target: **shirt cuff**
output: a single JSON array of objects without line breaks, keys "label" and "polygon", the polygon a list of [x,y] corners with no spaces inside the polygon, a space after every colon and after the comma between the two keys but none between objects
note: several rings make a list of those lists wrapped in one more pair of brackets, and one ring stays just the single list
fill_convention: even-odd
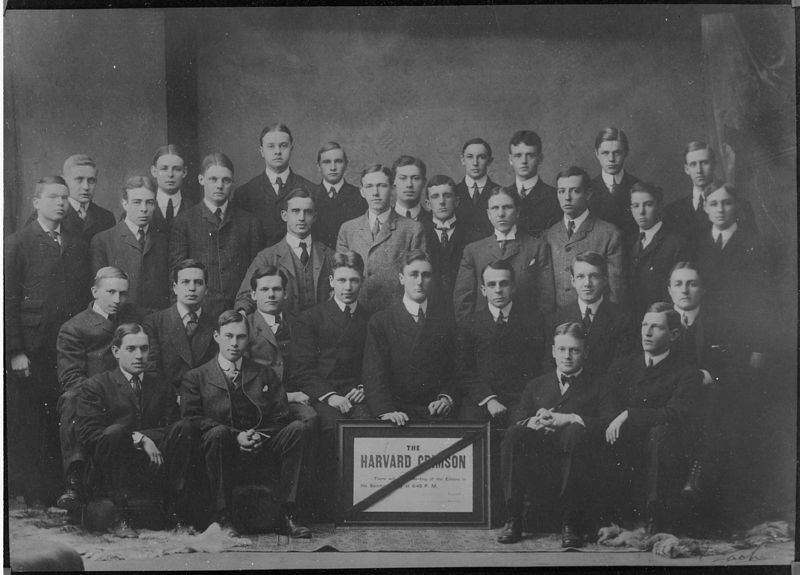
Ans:
[{"label": "shirt cuff", "polygon": [[327,403],[327,399],[331,396],[337,394],[334,392],[331,392],[327,393],[322,396],[320,396],[318,400],[321,402],[323,402]]},{"label": "shirt cuff", "polygon": [[581,416],[577,414],[571,414],[571,420],[573,423],[577,423],[584,427],[586,427],[585,423]]},{"label": "shirt cuff", "polygon": [[454,403],[452,398],[449,395],[445,394],[439,394],[438,398],[445,398],[449,403],[450,407],[452,407]]},{"label": "shirt cuff", "polygon": [[708,370],[702,369],[700,369],[701,374],[703,375],[703,379],[702,383],[706,385],[710,384],[714,382],[714,378],[713,377]]},{"label": "shirt cuff", "polygon": [[485,398],[480,402],[477,404],[482,407],[486,405],[490,400],[495,399],[498,397],[495,395],[490,395]]},{"label": "shirt cuff", "polygon": [[143,442],[144,436],[141,432],[133,431],[131,436],[134,447],[138,449],[143,449]]}]

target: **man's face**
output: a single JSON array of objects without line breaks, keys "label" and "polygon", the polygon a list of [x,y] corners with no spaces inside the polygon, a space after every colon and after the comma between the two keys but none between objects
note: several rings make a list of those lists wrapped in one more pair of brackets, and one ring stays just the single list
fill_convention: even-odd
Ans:
[{"label": "man's face", "polygon": [[92,200],[97,181],[97,170],[93,166],[73,166],[69,168],[64,172],[63,176],[69,188],[69,194],[73,199],[82,204],[86,204]]},{"label": "man's face", "polygon": [[362,180],[361,195],[367,201],[370,211],[376,214],[381,214],[389,208],[389,204],[391,188],[388,176],[381,171],[369,173],[363,176]]},{"label": "man's face", "polygon": [[640,230],[649,230],[661,220],[661,211],[659,203],[651,194],[644,192],[635,192],[631,194],[630,203],[630,207],[631,213],[637,224]]},{"label": "man's face", "polygon": [[420,304],[426,300],[433,278],[433,269],[429,262],[422,260],[416,260],[405,266],[399,276],[400,283],[403,285],[405,294],[413,301]]},{"label": "man's face", "polygon": [[128,295],[129,283],[127,279],[111,278],[102,278],[97,286],[92,286],[91,291],[96,303],[107,315],[116,314],[119,310],[122,304],[126,302]]},{"label": "man's face", "polygon": [[259,311],[273,315],[278,315],[282,310],[285,297],[285,290],[282,283],[282,278],[278,275],[273,276],[265,276],[258,279],[255,291],[251,291],[251,295]]},{"label": "man's face", "polygon": [[572,284],[580,300],[588,304],[594,303],[603,295],[608,282],[599,268],[586,262],[574,261],[572,268]]},{"label": "man's face", "polygon": [[703,189],[713,183],[714,166],[714,162],[711,158],[711,153],[709,149],[701,149],[686,153],[684,169],[685,173],[691,178],[693,185],[699,189]]},{"label": "man's face", "polygon": [[425,185],[425,179],[419,167],[411,164],[406,166],[398,167],[395,174],[394,185],[396,198],[403,206],[410,207],[417,205],[420,201],[422,191]]},{"label": "man's face", "polygon": [[187,174],[183,159],[179,156],[171,154],[167,154],[159,157],[155,165],[151,167],[151,174],[156,180],[159,189],[168,194],[172,195],[179,191]]},{"label": "man's face", "polygon": [[573,374],[577,372],[582,368],[585,357],[585,346],[584,341],[569,335],[562,334],[555,336],[552,348],[552,355],[556,363],[558,370],[567,375]]},{"label": "man's face", "polygon": [[43,186],[40,196],[33,198],[33,206],[40,217],[47,221],[57,222],[61,222],[64,218],[67,209],[69,194],[68,188],[60,184],[47,184]]},{"label": "man's face", "polygon": [[465,173],[474,180],[479,180],[487,174],[488,169],[492,162],[492,158],[486,149],[482,144],[477,143],[468,145],[464,150],[461,157],[461,162],[465,169]]},{"label": "man's face", "polygon": [[265,162],[266,166],[275,172],[279,173],[284,171],[288,166],[290,161],[293,145],[289,134],[281,131],[269,132],[263,136],[260,148],[260,153]]},{"label": "man's face", "polygon": [[603,171],[611,175],[617,175],[623,168],[624,162],[627,154],[622,143],[616,139],[612,141],[602,141],[599,147],[596,151],[596,157]]},{"label": "man's face", "polygon": [[543,156],[537,147],[522,143],[510,146],[509,161],[516,176],[522,180],[526,180],[535,176],[538,172],[538,168],[542,160]]},{"label": "man's face", "polygon": [[330,284],[336,297],[345,304],[353,304],[358,298],[363,279],[360,273],[356,269],[345,267],[339,267],[334,270],[333,274],[330,278]]},{"label": "man's face", "polygon": [[512,297],[515,290],[515,286],[510,270],[497,270],[487,266],[483,274],[483,282],[480,288],[481,292],[487,299],[490,304],[499,309],[503,309],[512,301]]},{"label": "man's face", "polygon": [[557,196],[562,210],[567,217],[571,219],[577,218],[587,209],[589,196],[592,194],[584,188],[583,176],[561,177],[557,182]]},{"label": "man's face", "polygon": [[198,268],[187,268],[179,271],[177,275],[177,282],[173,283],[173,290],[176,296],[177,301],[190,309],[195,309],[200,306],[205,296],[207,288],[206,282],[203,270]]},{"label": "man's face", "polygon": [[429,187],[427,193],[427,202],[431,212],[434,217],[443,222],[448,220],[453,216],[458,205],[458,199],[452,187],[448,184],[442,184]]},{"label": "man's face", "polygon": [[654,355],[659,355],[667,351],[670,347],[673,341],[677,338],[679,333],[677,329],[672,331],[669,330],[667,322],[667,314],[664,312],[657,313],[653,312],[647,312],[644,317],[641,326],[642,346],[644,350]]},{"label": "man's face", "polygon": [[314,203],[311,198],[293,198],[288,201],[287,209],[281,211],[281,217],[286,223],[288,232],[299,238],[304,239],[311,233],[311,229],[315,220],[315,213]]},{"label": "man's face", "polygon": [[198,176],[198,180],[204,190],[204,198],[210,203],[216,206],[222,206],[229,198],[232,190],[233,176],[232,172],[226,167],[218,165],[212,165],[204,173]]},{"label": "man's face", "polygon": [[513,199],[507,194],[502,193],[489,196],[487,207],[487,212],[489,219],[495,230],[499,231],[504,234],[509,232],[517,222],[517,209]]},{"label": "man's face", "polygon": [[344,151],[340,149],[333,149],[322,153],[319,160],[318,166],[324,182],[329,185],[335,185],[343,178],[348,165],[345,156]]},{"label": "man's face", "polygon": [[707,196],[705,201],[704,208],[712,224],[718,228],[724,230],[731,226],[736,220],[737,213],[736,206],[736,200],[723,186]]},{"label": "man's face", "polygon": [[143,373],[149,357],[149,336],[143,331],[138,333],[125,335],[122,339],[119,347],[112,346],[112,353],[117,361],[120,368],[125,371],[133,375],[137,375]]},{"label": "man's face", "polygon": [[685,311],[696,309],[700,304],[705,293],[700,277],[696,270],[683,268],[674,270],[671,275],[669,283],[669,294],[674,305],[679,309]]},{"label": "man's face", "polygon": [[229,323],[223,326],[213,333],[214,341],[218,344],[221,356],[233,363],[239,360],[248,346],[248,327],[246,321],[235,323]]},{"label": "man's face", "polygon": [[156,205],[156,193],[145,188],[136,188],[127,191],[127,199],[122,199],[122,205],[123,209],[126,213],[126,218],[136,225],[141,227],[149,225],[152,220]]}]

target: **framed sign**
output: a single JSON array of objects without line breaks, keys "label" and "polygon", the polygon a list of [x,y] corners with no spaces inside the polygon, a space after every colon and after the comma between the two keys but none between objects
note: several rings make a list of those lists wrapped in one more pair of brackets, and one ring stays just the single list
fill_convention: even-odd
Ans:
[{"label": "framed sign", "polygon": [[435,525],[490,526],[489,424],[448,422],[411,423],[399,428],[390,422],[356,421],[338,421],[339,476],[338,480],[339,504],[338,523],[342,525]]}]

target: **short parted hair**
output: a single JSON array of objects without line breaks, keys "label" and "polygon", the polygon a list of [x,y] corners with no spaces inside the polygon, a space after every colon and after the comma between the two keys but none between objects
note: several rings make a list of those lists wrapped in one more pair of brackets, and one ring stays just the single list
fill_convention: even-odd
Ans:
[{"label": "short parted hair", "polygon": [[425,261],[432,265],[433,265],[428,255],[425,251],[418,249],[413,249],[402,253],[399,259],[399,273],[403,273],[406,267],[416,261]]},{"label": "short parted hair", "polygon": [[663,204],[663,190],[659,187],[652,183],[640,181],[633,184],[630,190],[631,197],[635,193],[647,193],[656,201],[659,206]]},{"label": "short parted hair", "polygon": [[267,134],[273,132],[281,132],[286,133],[289,137],[291,143],[293,143],[293,137],[289,127],[282,123],[274,123],[263,128],[260,134],[259,139],[259,144],[261,145],[263,141],[263,137]]},{"label": "short parted hair", "polygon": [[431,187],[443,185],[449,185],[452,191],[455,191],[456,184],[453,179],[445,175],[438,174],[427,180],[426,186],[425,190],[426,198],[428,197],[428,193]]},{"label": "short parted hair", "polygon": [[155,153],[153,157],[152,166],[156,166],[158,161],[161,157],[169,155],[173,155],[181,158],[186,163],[186,157],[182,148],[177,145],[173,144],[168,144],[158,148]]},{"label": "short parted hair", "polygon": [[706,188],[704,195],[706,198],[715,192],[721,189],[725,189],[728,193],[734,200],[734,203],[738,203],[740,199],[739,193],[735,187],[731,184],[719,181],[714,181],[712,185]]},{"label": "short parted hair", "polygon": [[522,144],[536,148],[538,153],[542,154],[542,141],[539,135],[535,131],[529,130],[520,130],[513,134],[509,142],[509,152],[511,151],[511,147]]},{"label": "short parted hair", "polygon": [[670,269],[669,278],[670,283],[671,279],[673,273],[677,270],[686,269],[692,270],[696,272],[702,284],[703,282],[703,276],[702,272],[699,267],[695,262],[691,261],[679,261]]},{"label": "short parted hair", "polygon": [[202,269],[205,282],[208,283],[208,273],[207,268],[203,262],[199,260],[188,258],[190,259],[185,259],[177,263],[171,270],[171,276],[173,284],[177,284],[179,272],[186,269]]},{"label": "short parted hair", "polygon": [[129,280],[128,275],[120,268],[112,266],[107,266],[99,269],[95,275],[93,284],[95,287],[99,287],[100,283],[103,279],[118,279]]},{"label": "short parted hair", "polygon": [[88,155],[84,154],[78,154],[70,156],[66,159],[63,165],[62,173],[66,173],[70,168],[81,166],[90,166],[96,170],[97,168],[96,163],[93,158]]},{"label": "short parted hair", "polygon": [[588,173],[582,168],[575,165],[571,165],[563,169],[557,173],[555,180],[557,185],[558,180],[562,178],[566,178],[570,177],[579,176],[582,178],[582,185],[584,188],[588,186],[590,181]]},{"label": "short parted hair", "polygon": [[252,291],[257,290],[258,280],[264,277],[272,276],[276,276],[280,277],[282,286],[285,290],[288,284],[288,278],[283,270],[281,270],[272,265],[266,265],[255,270],[250,279],[250,286]]},{"label": "short parted hair", "polygon": [[488,197],[490,198],[494,196],[505,195],[509,197],[512,201],[516,209],[519,205],[519,201],[520,199],[518,194],[514,188],[503,188],[498,186],[491,189]]},{"label": "short parted hair", "polygon": [[652,303],[647,309],[645,313],[665,313],[667,318],[667,326],[670,331],[675,330],[681,330],[681,314],[675,310],[673,303],[661,302]]},{"label": "short parted hair", "polygon": [[462,156],[469,145],[481,145],[485,148],[489,158],[493,157],[492,149],[489,143],[485,140],[481,138],[473,138],[464,143],[461,150]]},{"label": "short parted hair", "polygon": [[34,197],[41,198],[41,196],[45,186],[52,185],[59,185],[64,187],[68,189],[66,182],[61,176],[46,176],[39,179],[35,187],[34,193]]},{"label": "short parted hair", "polygon": [[554,337],[561,335],[565,335],[570,336],[585,342],[586,338],[586,334],[583,325],[577,322],[566,322],[557,326],[554,331]]},{"label": "short parted hair", "polygon": [[116,328],[110,345],[119,349],[125,336],[143,333],[147,335],[141,324],[130,322],[121,324]]},{"label": "short parted hair", "polygon": [[598,252],[590,251],[585,251],[577,254],[570,267],[571,274],[574,276],[574,265],[579,262],[586,263],[599,269],[603,278],[608,279],[608,265],[605,257]]},{"label": "short parted hair", "polygon": [[317,163],[320,163],[322,154],[332,150],[341,150],[344,158],[345,163],[348,163],[348,158],[346,153],[344,149],[338,142],[332,141],[327,141],[319,150],[317,156]]},{"label": "short parted hair", "polygon": [[390,183],[393,181],[393,174],[390,168],[379,163],[377,163],[369,166],[364,169],[361,174],[362,181],[367,174],[379,172],[383,173],[389,179]]},{"label": "short parted hair", "polygon": [[345,251],[343,252],[337,252],[332,256],[331,272],[331,276],[337,268],[350,268],[356,270],[362,277],[364,273],[364,264],[362,256],[358,253],[353,251]]},{"label": "short parted hair", "polygon": [[712,162],[716,162],[716,158],[714,150],[709,144],[704,141],[697,140],[695,141],[690,141],[684,149],[683,154],[683,159],[686,164],[686,156],[691,152],[701,150],[709,150],[709,157]]},{"label": "short parted hair", "polygon": [[426,178],[426,166],[423,161],[415,157],[408,155],[401,155],[393,164],[391,170],[393,174],[391,180],[393,181],[398,168],[412,165],[417,167],[420,171],[423,178]]},{"label": "short parted hair", "polygon": [[626,133],[621,129],[614,127],[607,127],[601,130],[600,130],[595,139],[594,148],[598,150],[603,141],[619,141],[626,155],[629,151],[629,146]]},{"label": "short parted hair", "polygon": [[156,184],[150,176],[140,176],[132,176],[126,179],[122,189],[122,198],[128,201],[128,191],[135,189],[144,188],[156,194]]},{"label": "short parted hair", "polygon": [[218,316],[217,323],[217,333],[226,325],[236,323],[244,323],[249,332],[249,327],[245,319],[245,316],[241,312],[233,310],[225,310]]},{"label": "short parted hair", "polygon": [[481,285],[485,285],[484,277],[485,271],[488,269],[509,271],[512,283],[516,281],[515,275],[516,277],[515,271],[512,264],[507,260],[497,260],[490,262],[482,268],[480,276],[481,281]]},{"label": "short parted hair", "polygon": [[308,198],[312,200],[315,204],[314,198],[311,193],[307,190],[303,188],[298,187],[291,190],[284,198],[280,203],[279,210],[288,210],[288,204],[291,199],[300,198]]},{"label": "short parted hair", "polygon": [[228,156],[223,153],[211,153],[204,157],[201,164],[201,174],[205,174],[208,169],[213,166],[221,166],[228,169],[233,175],[234,171],[234,167],[233,163]]}]

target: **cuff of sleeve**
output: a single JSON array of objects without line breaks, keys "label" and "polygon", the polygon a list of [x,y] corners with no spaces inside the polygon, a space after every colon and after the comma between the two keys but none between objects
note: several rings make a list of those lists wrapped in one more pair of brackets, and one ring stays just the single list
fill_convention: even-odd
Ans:
[{"label": "cuff of sleeve", "polygon": [[709,371],[704,369],[699,370],[703,376],[703,380],[702,383],[706,385],[710,384],[714,382],[714,378],[713,377]]},{"label": "cuff of sleeve", "polygon": [[333,395],[335,395],[335,392],[329,392],[320,397],[319,396],[319,401],[322,402],[327,403],[328,398]]},{"label": "cuff of sleeve", "polygon": [[451,407],[454,403],[452,398],[449,395],[445,394],[441,394],[437,397],[446,399]]},{"label": "cuff of sleeve", "polygon": [[143,449],[143,443],[144,435],[141,433],[136,431],[131,434],[133,444],[135,448],[139,449]]},{"label": "cuff of sleeve", "polygon": [[482,407],[486,405],[490,400],[495,399],[498,397],[495,395],[490,395],[485,398],[480,402],[477,404]]},{"label": "cuff of sleeve", "polygon": [[586,427],[585,423],[581,416],[577,414],[572,414],[572,418],[571,418],[573,423],[577,423],[584,427]]}]

